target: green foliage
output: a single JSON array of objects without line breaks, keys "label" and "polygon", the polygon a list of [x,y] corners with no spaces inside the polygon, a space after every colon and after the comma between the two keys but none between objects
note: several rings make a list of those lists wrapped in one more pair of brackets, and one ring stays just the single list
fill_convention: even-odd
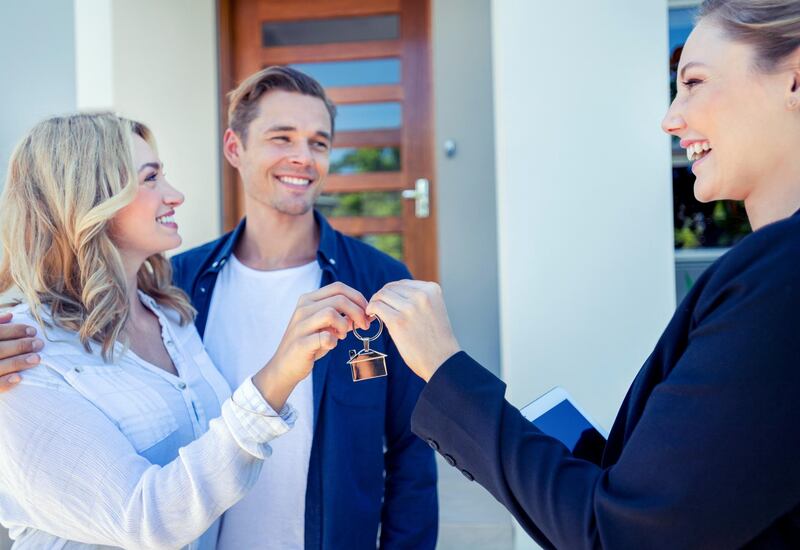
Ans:
[{"label": "green foliage", "polygon": [[346,149],[341,152],[345,153],[332,161],[330,168],[330,173],[343,174],[375,172],[382,172],[399,171],[401,167],[400,162],[400,153],[398,147],[387,147],[383,148],[368,148]]},{"label": "green foliage", "polygon": [[401,261],[403,260],[403,247],[402,236],[399,234],[380,234],[378,235],[368,235],[363,237],[362,240],[367,243],[397,259]]},{"label": "green foliage", "polygon": [[[316,207],[329,218],[342,217],[396,217],[402,214],[402,201],[399,192],[357,192],[326,195],[321,196]],[[396,172],[401,170],[400,152],[399,147],[385,147],[383,148],[356,148],[334,151],[330,168],[331,174],[349,174],[383,172]],[[376,234],[363,236],[361,240],[398,259],[403,260],[403,240],[401,234]]]},{"label": "green foliage", "polygon": [[356,193],[344,193],[335,195],[336,204],[330,211],[330,217],[360,216],[369,217],[384,217],[399,216],[401,213],[401,200],[398,192],[358,192]]},{"label": "green foliage", "polygon": [[731,201],[718,201],[712,204],[703,204],[688,201],[680,205],[675,221],[675,248],[720,247],[729,247],[734,245],[742,238],[751,232],[751,228],[745,214],[742,203]]}]

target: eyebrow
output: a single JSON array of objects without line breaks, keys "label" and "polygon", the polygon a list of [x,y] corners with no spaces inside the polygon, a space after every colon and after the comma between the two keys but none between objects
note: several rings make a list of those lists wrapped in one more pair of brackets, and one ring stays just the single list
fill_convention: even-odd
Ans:
[{"label": "eyebrow", "polygon": [[140,166],[141,167],[137,171],[140,172],[147,168],[153,168],[157,170],[159,170],[161,167],[160,163],[150,162],[151,163],[146,163]]},{"label": "eyebrow", "polygon": [[686,71],[687,70],[693,67],[700,66],[705,67],[706,65],[702,63],[698,62],[689,62],[681,68],[680,73],[680,78],[683,79]]},{"label": "eyebrow", "polygon": [[[297,131],[297,128],[293,126],[274,126],[267,128],[264,132],[265,134],[273,132],[292,132]],[[322,130],[317,130],[316,135],[323,138],[327,139],[329,142],[332,139],[330,133],[326,132]]]}]

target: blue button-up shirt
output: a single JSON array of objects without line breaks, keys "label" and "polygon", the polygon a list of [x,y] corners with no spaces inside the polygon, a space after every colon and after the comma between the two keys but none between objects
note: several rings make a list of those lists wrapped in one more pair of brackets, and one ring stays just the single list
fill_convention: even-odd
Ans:
[{"label": "blue button-up shirt", "polygon": [[[379,339],[371,343],[372,348],[387,354],[388,377],[353,383],[348,363],[348,350],[360,350],[363,344],[351,334],[316,364],[313,371],[314,429],[306,495],[305,544],[309,549],[374,548],[379,535],[381,548],[435,548],[438,523],[435,464],[432,449],[410,432],[410,416],[424,383],[407,368],[385,330]],[[320,238],[317,260],[322,270],[322,286],[339,281],[362,292],[368,299],[388,282],[411,277],[403,264],[359,240],[344,235],[332,228],[322,215],[315,212]],[[246,221],[242,220],[235,230],[219,239],[173,257],[174,282],[188,293],[197,311],[196,327],[204,335],[211,298],[219,272],[225,266],[244,231]]]}]

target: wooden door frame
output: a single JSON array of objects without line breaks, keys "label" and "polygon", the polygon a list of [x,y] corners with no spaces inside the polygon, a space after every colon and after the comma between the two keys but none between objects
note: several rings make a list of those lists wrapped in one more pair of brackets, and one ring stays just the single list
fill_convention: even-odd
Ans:
[{"label": "wooden door frame", "polygon": [[[403,14],[412,14],[414,18],[403,17],[401,21],[401,37],[403,41],[403,52],[416,50],[413,55],[404,55],[402,81],[415,80],[425,82],[426,88],[410,87],[404,105],[414,105],[413,109],[403,108],[403,127],[409,121],[418,126],[425,139],[411,140],[406,132],[402,133],[401,148],[404,160],[403,171],[409,176],[408,186],[412,189],[416,178],[426,178],[432,182],[430,193],[430,214],[428,218],[415,220],[414,241],[425,249],[422,254],[430,259],[430,264],[424,267],[411,265],[406,257],[405,262],[414,274],[430,280],[439,280],[439,270],[437,222],[437,199],[436,195],[433,114],[433,98],[431,0],[397,0]],[[228,127],[227,94],[235,85],[234,73],[233,14],[233,0],[217,0],[218,49],[219,59],[219,120],[221,133]],[[221,195],[223,231],[230,231],[237,225],[244,202],[243,191],[237,180],[237,171],[222,157],[221,162]],[[335,0],[309,0],[325,6],[327,13],[321,13],[321,17],[330,16],[332,9],[338,17],[362,15],[357,7],[345,8],[347,0],[342,3]],[[401,6],[420,1],[427,2],[426,9],[406,10]],[[414,201],[404,199],[403,206],[406,213],[413,215]],[[429,166],[429,173],[425,173],[424,166]],[[407,63],[412,58],[415,63]]]},{"label": "wooden door frame", "polygon": [[[221,134],[228,128],[227,95],[233,88],[235,84],[233,73],[233,41],[232,0],[217,0],[218,51],[219,73],[219,121]],[[242,191],[237,181],[237,172],[227,161],[222,153],[222,147],[220,147],[221,165],[221,196],[223,233],[232,230],[238,222],[238,204],[244,200],[240,195]],[[222,146],[222,134],[219,140]]]}]

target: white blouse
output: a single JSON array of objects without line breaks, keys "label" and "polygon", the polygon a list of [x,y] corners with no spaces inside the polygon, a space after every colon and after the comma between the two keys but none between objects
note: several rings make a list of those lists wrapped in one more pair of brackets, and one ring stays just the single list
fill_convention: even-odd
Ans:
[{"label": "white blouse", "polygon": [[[0,520],[15,541],[14,548],[96,548],[106,546],[141,549],[166,548],[214,549],[221,514],[244,496],[253,485],[270,450],[268,442],[292,428],[296,414],[289,405],[277,415],[248,378],[231,397],[228,386],[207,355],[194,325],[179,326],[178,315],[140,292],[141,301],[156,314],[161,325],[163,342],[180,376],[176,376],[146,362],[118,344],[115,364],[104,363],[95,344],[92,353],[86,351],[75,333],[50,326],[37,335],[46,341],[40,365],[23,373],[20,385],[0,396]],[[14,321],[38,326],[25,305],[13,309]]]}]

